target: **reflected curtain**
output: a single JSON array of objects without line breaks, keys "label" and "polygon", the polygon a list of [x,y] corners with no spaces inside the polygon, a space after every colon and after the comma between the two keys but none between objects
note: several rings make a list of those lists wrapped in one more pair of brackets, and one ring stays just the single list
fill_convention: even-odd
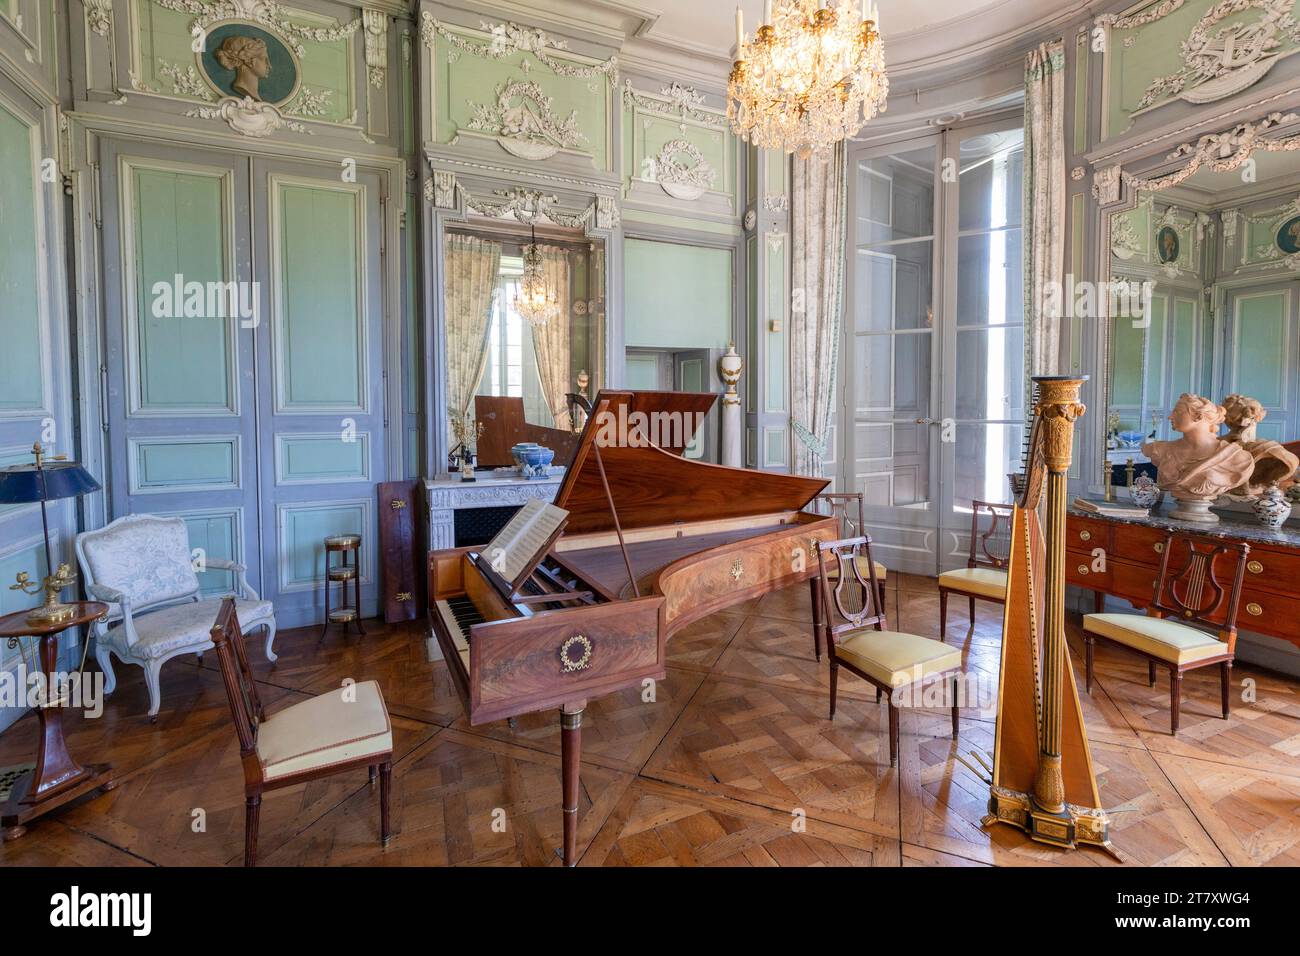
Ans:
[{"label": "reflected curtain", "polygon": [[[1025,173],[1023,187],[1025,332],[1026,368],[1028,376],[1057,373],[1061,327],[1060,293],[1064,277],[1065,198],[1064,85],[1064,42],[1060,39],[1041,44],[1026,55],[1024,135]],[[1058,294],[1046,294],[1053,283]]]},{"label": "reflected curtain", "polygon": [[473,397],[486,368],[492,311],[500,276],[501,243],[495,241],[451,233],[445,239],[445,310],[448,378],[447,397],[449,416],[462,419],[468,414]]},{"label": "reflected curtain", "polygon": [[790,341],[790,364],[795,473],[822,477],[823,459],[827,456],[838,361],[838,350],[843,303],[843,275],[845,260],[847,189],[845,144],[840,142],[826,158],[793,159],[792,222],[792,299]]},{"label": "reflected curtain", "polygon": [[568,253],[561,247],[538,245],[547,287],[556,291],[558,315],[532,330],[540,384],[544,400],[554,419],[554,428],[570,430],[571,423],[566,401],[567,393],[576,389],[570,388],[570,273]]}]

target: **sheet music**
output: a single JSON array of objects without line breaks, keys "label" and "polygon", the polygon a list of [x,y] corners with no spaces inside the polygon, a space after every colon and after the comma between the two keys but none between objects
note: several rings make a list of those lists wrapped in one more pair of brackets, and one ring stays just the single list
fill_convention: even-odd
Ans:
[{"label": "sheet music", "polygon": [[568,515],[568,511],[539,500],[533,500],[521,508],[482,551],[490,566],[508,582],[517,583],[517,578],[534,560],[547,545],[556,530]]}]

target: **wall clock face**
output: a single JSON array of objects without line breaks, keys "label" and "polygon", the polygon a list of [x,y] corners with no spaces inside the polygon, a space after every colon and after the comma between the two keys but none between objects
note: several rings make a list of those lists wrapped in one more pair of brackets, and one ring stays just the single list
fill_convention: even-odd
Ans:
[{"label": "wall clock face", "polygon": [[300,80],[299,64],[287,45],[271,32],[249,23],[233,21],[213,26],[206,35],[203,50],[198,56],[201,72],[213,88],[222,95],[280,106],[292,99],[298,91]]},{"label": "wall clock face", "polygon": [[1282,224],[1275,237],[1276,244],[1281,251],[1288,255],[1294,255],[1300,252],[1300,216],[1294,216]]},{"label": "wall clock face", "polygon": [[1175,263],[1179,257],[1180,247],[1180,240],[1178,234],[1172,226],[1166,226],[1161,228],[1157,234],[1157,250],[1160,263]]}]

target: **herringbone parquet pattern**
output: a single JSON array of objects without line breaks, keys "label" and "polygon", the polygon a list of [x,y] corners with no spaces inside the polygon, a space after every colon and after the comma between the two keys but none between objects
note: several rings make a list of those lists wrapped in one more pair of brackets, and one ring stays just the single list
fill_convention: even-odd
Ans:
[{"label": "herringbone parquet pattern", "polygon": [[[591,703],[585,719],[579,847],[583,866],[754,866],[1117,865],[1101,851],[1060,852],[1029,841],[1010,827],[980,828],[988,789],[954,758],[991,747],[1000,638],[1000,610],[982,603],[973,629],[960,602],[950,609],[949,640],[961,644],[972,693],[963,703],[959,741],[952,741],[948,712],[924,701],[902,713],[899,764],[889,767],[884,710],[871,688],[844,674],[836,719],[827,720],[828,667],[813,655],[807,587],[799,585],[697,623],[671,641],[667,679]],[[282,633],[274,667],[250,644],[250,660],[269,711],[352,680],[378,679],[394,718],[393,841],[380,847],[377,793],[361,772],[267,795],[262,812],[260,861],[285,865],[555,865],[561,825],[558,719],[549,713],[478,727],[468,726],[443,664],[429,662],[422,629],[368,623],[369,637],[318,636],[316,628]],[[1114,841],[1132,864],[1280,865],[1300,863],[1300,682],[1239,664],[1232,719],[1219,719],[1217,676],[1192,673],[1184,680],[1182,729],[1176,739],[1167,734],[1167,677],[1148,688],[1144,661],[1099,646],[1093,694],[1082,698],[1104,805],[1114,809]],[[68,718],[69,744],[81,759],[113,762],[119,787],[81,801],[0,849],[0,865],[231,865],[241,860],[243,813],[237,746],[215,660],[176,659],[164,671],[161,718],[150,724],[140,671],[123,667],[101,719]],[[887,584],[891,628],[938,637],[938,603],[932,580],[896,574]],[[34,720],[28,716],[0,736],[0,767],[34,759]]]}]

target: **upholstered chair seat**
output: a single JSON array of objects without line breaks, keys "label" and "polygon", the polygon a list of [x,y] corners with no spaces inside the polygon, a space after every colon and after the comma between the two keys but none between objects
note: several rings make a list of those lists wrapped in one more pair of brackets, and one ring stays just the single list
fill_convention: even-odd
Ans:
[{"label": "upholstered chair seat", "polygon": [[[105,619],[93,626],[97,660],[105,675],[105,693],[112,693],[116,683],[111,658],[143,667],[150,700],[149,717],[155,719],[160,707],[160,669],[168,659],[184,653],[201,654],[213,646],[209,633],[221,604],[221,598],[203,599],[193,562],[186,523],[180,518],[130,514],[98,529],[77,535],[76,552],[89,597],[110,605]],[[246,633],[264,629],[267,660],[277,660],[272,648],[276,627],[273,606],[249,586],[242,563],[207,556],[206,569],[231,571],[235,580],[238,616]]]},{"label": "upholstered chair seat", "polygon": [[1085,632],[1096,634],[1168,663],[1186,664],[1227,653],[1227,647],[1215,634],[1172,620],[1127,613],[1099,613],[1085,615],[1082,622]]},{"label": "upholstered chair seat", "polygon": [[855,666],[879,682],[892,687],[896,687],[961,667],[962,655],[960,649],[926,637],[901,632],[879,631],[868,629],[840,641],[834,649],[838,658]]},{"label": "upholstered chair seat", "polygon": [[940,574],[938,578],[940,585],[950,590],[1000,600],[1004,599],[1006,591],[1008,577],[1005,571],[984,567],[976,567],[951,570]]},{"label": "upholstered chair seat", "polygon": [[377,759],[392,752],[392,728],[379,685],[375,680],[348,685],[295,704],[266,718],[258,727],[256,749],[264,779],[270,780],[372,757]]}]

